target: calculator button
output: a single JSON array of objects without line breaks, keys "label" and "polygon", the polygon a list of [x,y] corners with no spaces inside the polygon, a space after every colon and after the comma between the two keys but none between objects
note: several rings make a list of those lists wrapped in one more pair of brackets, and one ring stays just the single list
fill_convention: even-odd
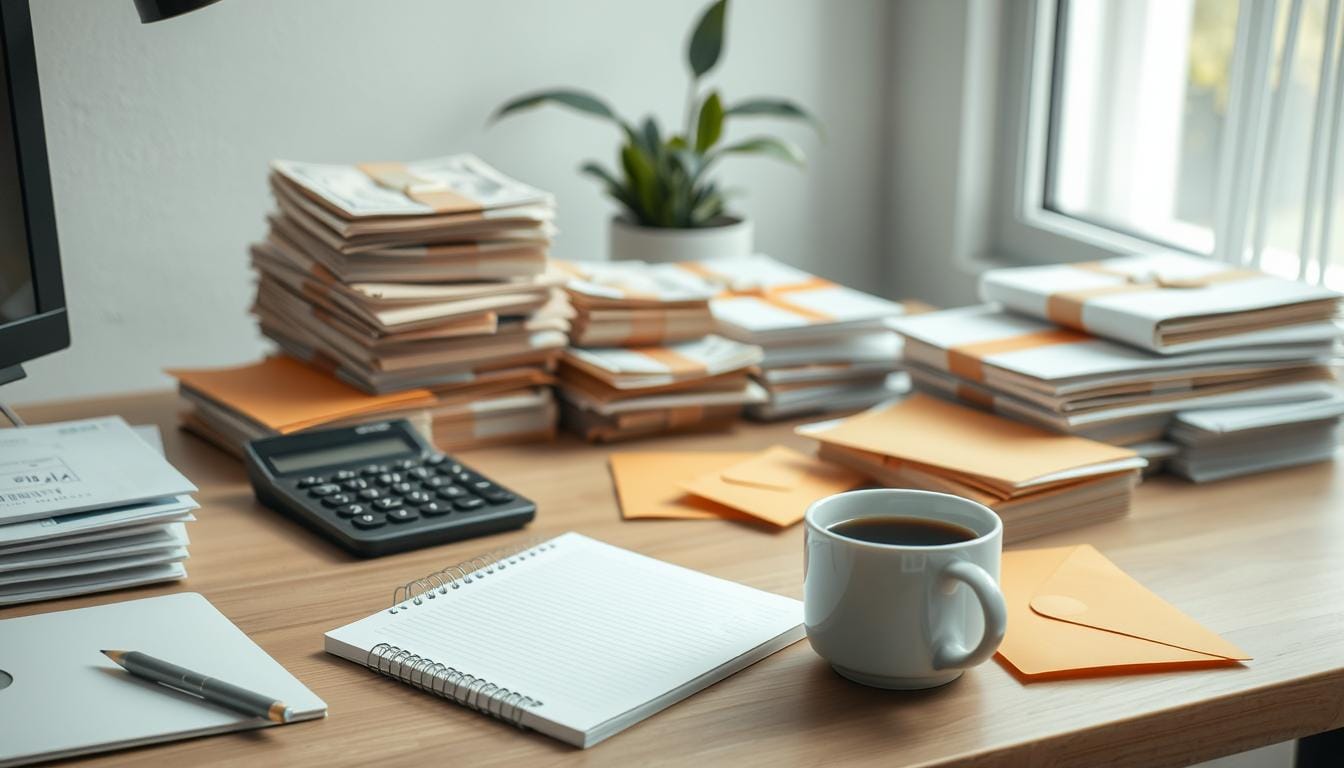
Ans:
[{"label": "calculator button", "polygon": [[363,467],[359,470],[359,474],[365,477],[372,477],[381,473],[381,469],[379,465],[375,464],[371,464]]},{"label": "calculator button", "polygon": [[430,502],[434,499],[431,495],[422,491],[412,491],[405,494],[404,498],[407,503],[418,505]]},{"label": "calculator button", "polygon": [[478,493],[493,489],[494,487],[492,483],[486,480],[478,480],[470,483],[470,487]]},{"label": "calculator button", "polygon": [[481,479],[480,477],[468,471],[461,471],[454,473],[453,477],[455,481],[465,485],[468,485]]},{"label": "calculator button", "polygon": [[357,476],[356,472],[348,470],[342,470],[337,472],[333,476],[333,478],[338,481],[344,481],[353,479]]},{"label": "calculator button", "polygon": [[351,503],[336,509],[336,513],[341,517],[346,518],[352,518],[366,513],[370,511],[366,505],[358,503]]},{"label": "calculator button", "polygon": [[503,504],[513,500],[515,496],[508,492],[497,488],[480,491],[480,496],[493,505]]},{"label": "calculator button", "polygon": [[317,476],[307,476],[297,481],[297,488],[304,489],[326,482],[325,478]]},{"label": "calculator button", "polygon": [[354,516],[351,520],[354,526],[361,529],[370,529],[380,527],[386,524],[387,520],[386,516],[380,513],[365,513]]},{"label": "calculator button", "polygon": [[437,494],[440,498],[447,500],[455,500],[467,496],[466,491],[458,486],[449,485],[442,488],[438,489]]},{"label": "calculator button", "polygon": [[413,459],[403,459],[393,463],[393,465],[396,469],[403,470],[408,470],[419,466],[419,462]]},{"label": "calculator button", "polygon": [[393,522],[408,522],[416,520],[420,517],[419,513],[414,509],[406,507],[401,507],[387,512],[387,519]]},{"label": "calculator button", "polygon": [[369,487],[368,481],[361,478],[356,478],[352,479],[347,479],[341,484],[344,489],[351,491],[355,491],[365,489]]},{"label": "calculator button", "polygon": [[342,493],[328,496],[322,499],[323,505],[332,508],[340,507],[353,502],[354,498],[347,494]]},{"label": "calculator button", "polygon": [[385,495],[383,491],[376,488],[368,488],[359,491],[357,495],[362,499],[368,500],[372,500],[381,498]]},{"label": "calculator button", "polygon": [[441,453],[437,453],[431,455],[425,459],[425,464],[436,467],[442,464],[447,460],[447,456]]},{"label": "calculator button", "polygon": [[312,487],[309,492],[310,497],[319,498],[331,495],[340,492],[339,486],[327,483]]},{"label": "calculator button", "polygon": [[454,462],[439,464],[437,471],[441,475],[451,477],[466,470],[462,465]]},{"label": "calculator button", "polygon": [[427,490],[436,490],[445,486],[451,485],[451,480],[447,478],[439,476],[433,476],[425,479],[422,483],[422,487]]},{"label": "calculator button", "polygon": [[479,509],[483,507],[485,503],[482,499],[471,496],[456,499],[453,503],[454,507],[460,511],[471,511]]},{"label": "calculator button", "polygon": [[391,486],[391,490],[399,494],[407,494],[417,489],[415,488],[417,487],[408,482],[400,482]]},{"label": "calculator button", "polygon": [[403,506],[403,502],[400,498],[394,497],[385,497],[373,502],[374,507],[384,511],[398,508]]},{"label": "calculator button", "polygon": [[419,510],[424,516],[436,516],[448,514],[451,510],[449,504],[436,501],[432,501],[420,505]]},{"label": "calculator button", "polygon": [[407,477],[422,480],[428,479],[434,476],[433,470],[426,467],[420,466],[408,469],[405,473]]},{"label": "calculator button", "polygon": [[395,472],[383,472],[376,477],[377,484],[381,486],[387,486],[402,482],[402,478],[400,474]]}]

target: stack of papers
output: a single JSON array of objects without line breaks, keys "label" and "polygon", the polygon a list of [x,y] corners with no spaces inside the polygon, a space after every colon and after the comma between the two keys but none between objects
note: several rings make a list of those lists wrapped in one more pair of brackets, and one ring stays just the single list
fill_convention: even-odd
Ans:
[{"label": "stack of papers", "polygon": [[266,436],[400,418],[408,419],[427,439],[446,451],[549,438],[554,434],[556,411],[546,375],[535,371],[496,375],[464,388],[414,389],[386,395],[369,395],[322,371],[281,355],[252,364],[231,368],[168,371],[179,381],[179,393],[186,406],[180,416],[185,429],[240,457],[247,441]]},{"label": "stack of papers", "polygon": [[550,371],[567,340],[569,308],[560,289],[565,275],[547,269],[546,253],[553,230],[554,205],[550,195],[509,178],[469,154],[418,162],[333,165],[275,161],[270,181],[280,211],[270,219],[268,238],[251,249],[259,284],[254,309],[263,332],[293,356],[335,372],[339,378],[369,393],[390,393],[419,388],[453,388],[470,403],[474,386],[498,377],[525,378]]},{"label": "stack of papers", "polygon": [[190,495],[198,489],[164,459],[156,428],[133,429],[117,416],[94,419],[0,430],[0,565],[0,605],[44,600],[185,578],[188,540],[184,525],[198,506]]},{"label": "stack of papers", "polygon": [[885,404],[848,418],[798,428],[799,433],[820,441],[818,457],[863,473],[882,485],[945,492],[975,500],[993,509],[1004,520],[1005,542],[1019,541],[1124,515],[1129,509],[1132,491],[1145,460],[1130,450],[1074,436],[1061,435],[917,393],[900,402]]},{"label": "stack of papers", "polygon": [[764,393],[747,372],[762,359],[760,348],[712,335],[692,341],[652,347],[624,348],[570,348],[565,351],[558,374],[563,419],[567,427],[589,440],[604,442],[669,432],[725,428],[736,418],[744,404],[762,402]]},{"label": "stack of papers", "polygon": [[749,257],[711,260],[679,266],[692,270],[721,289],[710,305],[720,334],[765,349],[756,377],[767,393],[767,401],[748,408],[749,415],[763,419],[783,418],[800,414],[860,410],[905,391],[906,377],[891,375],[899,369],[900,339],[883,323],[903,313],[901,305],[823,279],[761,255]]},{"label": "stack of papers", "polygon": [[1132,444],[1161,438],[1174,412],[1194,409],[1287,402],[1325,397],[1321,383],[1334,380],[1330,369],[1337,332],[1332,323],[1301,328],[1296,341],[1167,355],[1111,341],[985,305],[901,317],[890,324],[905,336],[904,354],[907,370],[920,388],[1054,430],[1118,444]]},{"label": "stack of papers", "polygon": [[1000,303],[1010,310],[1163,354],[1297,342],[1313,339],[1336,316],[1340,293],[1188,255],[1167,252],[1115,258],[1097,262],[1000,269],[985,272],[980,281],[982,299]]},{"label": "stack of papers", "polygon": [[802,520],[808,507],[821,498],[852,489],[864,481],[860,474],[780,445],[758,452],[651,452],[612,454],[610,463],[624,519],[723,519],[757,523],[776,528],[788,527]]},{"label": "stack of papers", "polygon": [[1172,471],[1195,482],[1209,482],[1264,471],[1329,460],[1333,458],[1339,443],[1340,422],[1344,414],[1344,394],[1335,386],[1320,385],[1320,397],[1302,402],[1184,412],[1178,414],[1168,436],[1179,446],[1178,454],[1168,462]]},{"label": "stack of papers", "polygon": [[571,330],[572,344],[582,347],[646,347],[696,339],[710,334],[715,326],[708,301],[718,292],[716,286],[694,272],[676,264],[648,264],[640,262],[623,261],[619,262],[557,262],[557,266],[570,276],[565,288],[575,313]]}]

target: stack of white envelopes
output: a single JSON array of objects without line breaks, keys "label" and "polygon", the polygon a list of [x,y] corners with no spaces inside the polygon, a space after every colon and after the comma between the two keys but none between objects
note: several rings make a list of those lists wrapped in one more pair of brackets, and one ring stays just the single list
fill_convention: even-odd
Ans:
[{"label": "stack of white envelopes", "polygon": [[571,329],[571,344],[580,347],[648,347],[703,338],[715,329],[709,301],[719,291],[716,286],[682,264],[652,264],[636,261],[586,262],[555,262],[556,266],[569,276],[566,291],[575,314]]},{"label": "stack of white envelopes", "polygon": [[185,578],[188,540],[185,528],[198,504],[189,496],[198,489],[163,458],[155,427],[133,429],[117,416],[104,418],[0,430],[4,458],[0,492],[0,605],[44,600]]},{"label": "stack of white envelopes", "polygon": [[762,255],[710,260],[678,266],[694,270],[720,289],[710,304],[720,335],[762,347],[765,353],[754,375],[767,394],[766,402],[748,407],[748,414],[759,419],[774,419],[806,414],[860,410],[904,392],[908,383],[900,369],[900,340],[884,323],[904,312],[901,304],[834,283]]},{"label": "stack of white envelopes", "polygon": [[1184,412],[1177,415],[1169,436],[1179,447],[1179,453],[1168,461],[1171,471],[1196,482],[1205,482],[1333,459],[1339,444],[1340,421],[1344,414],[1344,396],[1337,388],[1322,385],[1322,397],[1312,401]]}]

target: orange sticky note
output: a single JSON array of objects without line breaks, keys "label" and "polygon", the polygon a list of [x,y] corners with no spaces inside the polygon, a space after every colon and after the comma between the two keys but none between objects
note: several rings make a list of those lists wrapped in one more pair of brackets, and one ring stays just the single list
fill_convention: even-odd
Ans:
[{"label": "orange sticky note", "polygon": [[741,517],[740,513],[712,502],[685,494],[682,484],[704,473],[737,463],[753,455],[749,452],[703,452],[631,452],[610,454],[609,461],[623,517],[627,519],[650,518],[681,519],[711,519]]},{"label": "orange sticky note", "polygon": [[782,446],[775,446],[736,464],[702,474],[681,487],[695,495],[722,504],[780,527],[792,525],[800,521],[811,503],[821,498],[853,488],[863,481],[859,474]]},{"label": "orange sticky note", "polygon": [[183,387],[282,434],[286,434],[333,421],[401,409],[433,405],[437,400],[429,390],[417,389],[385,395],[373,395],[360,391],[329,374],[285,356],[274,356],[257,363],[231,368],[196,370],[168,370],[168,374],[177,378]]},{"label": "orange sticky note", "polygon": [[1102,673],[1155,671],[1175,668],[1232,665],[1251,656],[1203,626],[1138,583],[1091,546],[1011,551],[1003,553],[1001,583],[1009,611],[1008,631],[997,658],[1028,680]]}]

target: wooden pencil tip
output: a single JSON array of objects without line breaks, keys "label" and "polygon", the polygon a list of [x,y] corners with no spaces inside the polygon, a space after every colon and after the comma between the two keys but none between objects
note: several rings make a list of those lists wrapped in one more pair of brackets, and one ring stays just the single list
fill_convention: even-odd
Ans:
[{"label": "wooden pencil tip", "polygon": [[100,652],[116,663],[120,663],[122,658],[125,655],[126,651],[110,650],[101,650]]}]

